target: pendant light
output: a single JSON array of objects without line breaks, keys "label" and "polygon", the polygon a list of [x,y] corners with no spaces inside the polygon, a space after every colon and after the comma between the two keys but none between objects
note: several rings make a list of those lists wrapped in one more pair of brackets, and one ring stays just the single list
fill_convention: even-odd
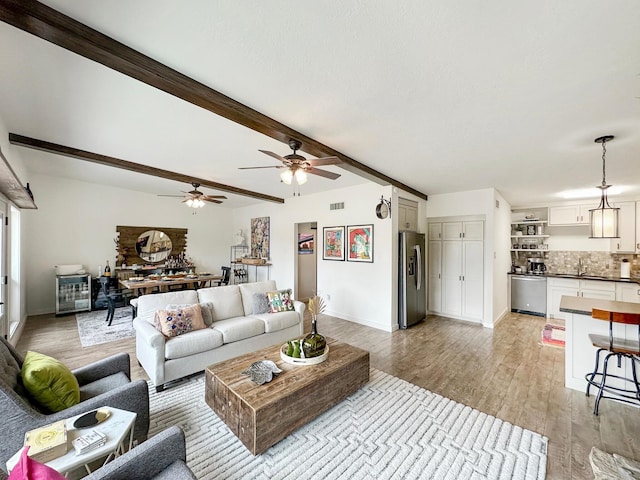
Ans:
[{"label": "pendant light", "polygon": [[618,230],[619,208],[614,208],[609,205],[607,197],[607,189],[611,186],[606,183],[605,165],[606,147],[606,142],[610,141],[614,138],[613,134],[595,138],[594,142],[602,144],[602,184],[596,188],[601,188],[601,201],[597,208],[589,210],[590,218],[590,238],[619,238]]}]

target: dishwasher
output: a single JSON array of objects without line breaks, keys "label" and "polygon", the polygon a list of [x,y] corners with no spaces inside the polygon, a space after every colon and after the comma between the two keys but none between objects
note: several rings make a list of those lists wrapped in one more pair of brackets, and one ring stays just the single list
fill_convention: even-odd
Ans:
[{"label": "dishwasher", "polygon": [[546,277],[523,275],[511,275],[511,311],[521,313],[546,317],[547,294]]}]

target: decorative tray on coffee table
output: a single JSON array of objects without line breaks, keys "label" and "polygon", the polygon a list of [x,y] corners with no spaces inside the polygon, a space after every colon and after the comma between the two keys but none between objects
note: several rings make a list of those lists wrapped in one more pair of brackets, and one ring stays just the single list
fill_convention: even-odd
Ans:
[{"label": "decorative tray on coffee table", "polygon": [[296,365],[315,365],[324,362],[328,357],[329,351],[329,347],[327,344],[323,354],[319,356],[308,358],[297,358],[288,356],[286,353],[288,346],[287,344],[283,344],[280,349],[280,355],[282,360],[288,363]]}]

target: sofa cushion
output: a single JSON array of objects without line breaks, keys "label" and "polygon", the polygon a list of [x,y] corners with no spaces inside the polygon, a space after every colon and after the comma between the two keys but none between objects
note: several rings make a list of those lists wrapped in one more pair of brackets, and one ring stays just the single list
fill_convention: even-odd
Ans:
[{"label": "sofa cushion", "polygon": [[241,300],[240,291],[237,285],[229,285],[231,286],[211,287],[198,290],[198,295],[200,303],[211,302],[213,305],[213,321],[215,322],[231,318],[245,316],[245,311]]},{"label": "sofa cushion", "polygon": [[[204,323],[207,327],[211,325],[213,321],[213,304],[210,302],[203,303],[199,303],[201,311],[202,318]],[[165,307],[166,310],[178,310],[192,305],[170,304]]]},{"label": "sofa cushion", "polygon": [[296,325],[300,322],[300,315],[295,311],[284,311],[286,312],[270,313],[252,315],[252,317],[263,321],[265,325],[265,333],[269,333],[281,330]]},{"label": "sofa cushion", "polygon": [[20,395],[24,394],[23,390],[19,381],[20,372],[21,368],[16,359],[12,354],[8,347],[7,347],[2,343],[0,343],[0,379],[8,386]]},{"label": "sofa cushion", "polygon": [[226,344],[238,341],[265,333],[265,325],[263,321],[257,318],[249,317],[237,317],[215,322],[211,328],[222,333],[224,343]]},{"label": "sofa cushion", "polygon": [[158,310],[163,309],[170,304],[185,304],[190,305],[199,303],[197,290],[183,290],[181,291],[143,295],[138,298],[138,311],[137,309],[138,318],[142,319],[154,326],[155,312]]},{"label": "sofa cushion", "polygon": [[273,313],[288,311],[294,311],[292,293],[291,289],[286,289],[273,292],[267,292],[267,297],[269,301],[270,311]]},{"label": "sofa cushion", "polygon": [[156,327],[167,337],[175,337],[189,332],[206,328],[202,315],[199,303],[176,310],[158,310],[155,317]]},{"label": "sofa cushion", "polygon": [[24,386],[38,404],[52,412],[58,412],[78,404],[80,400],[80,389],[77,379],[69,369],[59,361],[46,355],[35,352],[28,351],[23,362],[21,373]]},{"label": "sofa cushion", "polygon": [[104,393],[109,392],[123,385],[126,385],[131,382],[124,372],[118,372],[111,375],[106,376],[84,385],[80,386],[80,401],[84,401],[90,398],[93,398]]},{"label": "sofa cushion", "polygon": [[273,291],[277,289],[275,280],[269,280],[267,281],[248,283],[238,285],[242,298],[242,302],[245,314],[246,315],[250,315],[253,310],[253,293],[263,293],[265,294],[269,291]]},{"label": "sofa cushion", "polygon": [[166,359],[174,359],[181,358],[212,350],[223,345],[223,336],[221,332],[211,328],[205,328],[205,329],[194,331],[187,334],[168,339],[165,343],[165,350],[164,355]]}]

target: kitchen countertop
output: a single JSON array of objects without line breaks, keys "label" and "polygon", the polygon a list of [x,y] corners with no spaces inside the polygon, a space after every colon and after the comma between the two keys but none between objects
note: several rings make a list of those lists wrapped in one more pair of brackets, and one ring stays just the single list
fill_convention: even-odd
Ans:
[{"label": "kitchen countertop", "polygon": [[561,299],[560,304],[560,311],[563,312],[584,315],[591,317],[593,308],[624,313],[640,313],[640,304],[636,303],[625,302],[574,296],[568,296],[564,295]]},{"label": "kitchen countertop", "polygon": [[581,279],[586,280],[607,281],[611,281],[625,283],[635,283],[640,284],[640,277],[622,278],[618,276],[611,276],[581,275],[566,273],[553,273],[547,272],[544,274],[518,273],[508,272],[508,275],[547,278],[558,278]]}]

